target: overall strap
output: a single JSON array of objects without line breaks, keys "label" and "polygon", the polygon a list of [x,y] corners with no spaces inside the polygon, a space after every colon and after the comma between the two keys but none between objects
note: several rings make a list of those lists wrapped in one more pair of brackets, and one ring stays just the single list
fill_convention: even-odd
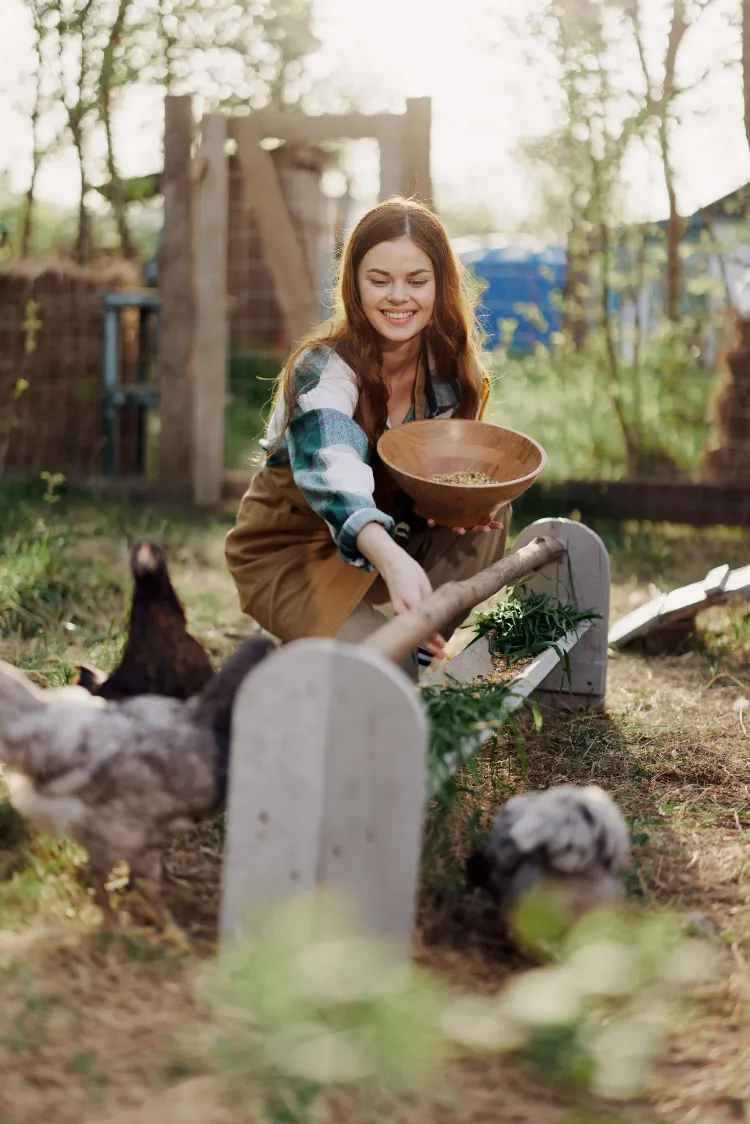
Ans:
[{"label": "overall strap", "polygon": [[426,351],[426,345],[422,346],[418,360],[414,390],[414,421],[425,420],[426,398],[426,393],[425,389],[427,364]]}]

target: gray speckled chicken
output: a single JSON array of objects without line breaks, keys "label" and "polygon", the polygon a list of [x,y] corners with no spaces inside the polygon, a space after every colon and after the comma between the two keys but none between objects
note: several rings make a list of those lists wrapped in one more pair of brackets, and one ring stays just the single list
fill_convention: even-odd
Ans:
[{"label": "gray speckled chicken", "polygon": [[186,701],[151,695],[115,702],[99,698],[78,686],[41,691],[13,666],[0,662],[0,750],[11,801],[17,810],[51,834],[72,836],[87,848],[95,898],[109,916],[105,883],[115,863],[128,861],[134,886],[146,883],[152,900],[161,878],[161,849],[182,825],[212,811],[223,802],[228,762],[231,713],[235,695],[246,674],[274,648],[272,640],[255,637],[248,639],[196,696]]},{"label": "gray speckled chicken", "polygon": [[624,897],[623,874],[629,865],[630,845],[628,829],[619,810],[609,796],[597,786],[580,787],[564,785],[541,792],[521,794],[510,799],[495,817],[486,847],[469,858],[466,869],[470,882],[488,890],[498,902],[502,918],[506,921],[525,892],[542,883],[566,889],[572,915],[577,916],[596,906],[618,901]]}]

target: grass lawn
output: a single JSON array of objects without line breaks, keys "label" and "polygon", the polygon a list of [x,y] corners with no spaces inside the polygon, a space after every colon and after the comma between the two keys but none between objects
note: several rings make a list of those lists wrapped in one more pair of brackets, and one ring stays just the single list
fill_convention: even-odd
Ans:
[{"label": "grass lawn", "polygon": [[[501,746],[484,760],[479,778],[466,777],[466,791],[443,831],[455,848],[433,847],[423,877],[416,956],[469,990],[495,991],[522,963],[502,945],[486,902],[461,888],[457,857],[466,847],[466,825],[477,808],[485,822],[498,802],[513,791],[570,781],[599,783],[613,795],[632,825],[636,857],[628,889],[636,902],[696,914],[721,952],[722,974],[702,990],[703,1003],[674,1038],[646,1100],[613,1109],[553,1080],[542,1060],[524,1065],[488,1058],[454,1063],[422,1100],[394,1104],[387,1118],[394,1122],[584,1124],[662,1119],[710,1124],[750,1119],[750,849],[750,768],[747,736],[733,702],[750,691],[750,633],[746,606],[706,613],[701,638],[670,657],[612,656],[605,716],[546,717],[540,735],[525,724],[529,774],[523,777],[514,752]],[[226,1105],[202,1052],[194,1046],[202,1012],[193,986],[214,949],[223,824],[217,818],[174,844],[166,858],[168,903],[196,943],[190,955],[165,948],[156,937],[105,937],[80,878],[81,855],[73,845],[33,837],[0,800],[0,1120],[4,1124],[91,1122],[233,1124],[259,1119],[247,1103]],[[117,660],[129,588],[128,543],[142,534],[163,541],[176,586],[187,605],[190,627],[220,663],[253,626],[239,611],[235,591],[223,564],[223,538],[232,521],[232,511],[200,520],[161,510],[71,496],[53,504],[6,487],[0,509],[0,657],[28,670],[40,684],[65,683],[81,658],[107,669]],[[663,589],[702,577],[713,565],[748,563],[750,536],[729,530],[634,526],[598,527],[611,551],[613,616],[619,616]],[[332,1102],[322,1119],[354,1121],[358,1111],[344,1100]],[[719,671],[735,676],[706,687]],[[515,529],[525,522],[519,506]]]}]

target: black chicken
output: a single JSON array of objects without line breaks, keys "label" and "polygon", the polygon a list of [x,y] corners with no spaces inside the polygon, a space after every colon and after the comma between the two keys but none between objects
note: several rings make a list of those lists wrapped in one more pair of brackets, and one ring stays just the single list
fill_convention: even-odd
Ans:
[{"label": "black chicken", "polygon": [[199,641],[187,631],[184,608],[171,583],[164,552],[158,544],[150,541],[139,541],[132,547],[130,561],[134,582],[134,591],[130,611],[126,646],[119,665],[108,677],[88,666],[79,665],[77,683],[93,694],[109,700],[122,700],[145,694],[154,694],[185,700],[201,690],[214,673],[209,657]]}]

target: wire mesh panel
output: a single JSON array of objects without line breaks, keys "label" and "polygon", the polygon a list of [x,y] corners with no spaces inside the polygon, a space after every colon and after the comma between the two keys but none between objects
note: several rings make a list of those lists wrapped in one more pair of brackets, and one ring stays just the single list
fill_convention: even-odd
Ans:
[{"label": "wire mesh panel", "polygon": [[[106,442],[102,414],[102,356],[104,333],[104,294],[136,286],[138,279],[136,268],[124,263],[102,271],[64,264],[40,268],[22,264],[9,266],[0,271],[0,471],[11,477],[34,478],[42,471],[59,472],[76,481],[101,473]],[[132,310],[123,310],[119,342],[119,376],[124,383],[135,383],[138,378],[138,319]],[[125,407],[117,418],[118,473],[132,472],[138,455],[138,407]]]}]

